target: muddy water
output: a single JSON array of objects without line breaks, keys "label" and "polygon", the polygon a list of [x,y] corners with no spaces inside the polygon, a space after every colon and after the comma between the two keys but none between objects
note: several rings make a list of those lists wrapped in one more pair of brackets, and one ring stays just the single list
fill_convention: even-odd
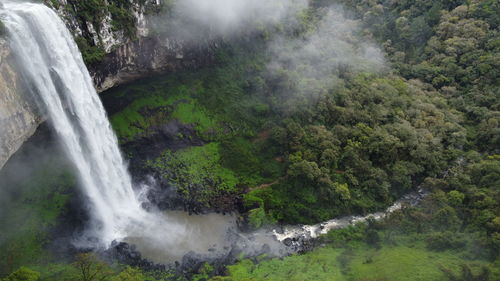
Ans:
[{"label": "muddy water", "polygon": [[138,236],[134,237],[128,237],[123,241],[135,245],[137,250],[141,253],[144,258],[159,263],[168,264],[177,261],[181,261],[183,256],[191,251],[203,255],[221,255],[230,251],[231,242],[231,234],[236,232],[237,228],[235,215],[208,214],[202,215],[189,215],[188,213],[180,211],[169,211],[164,213],[165,219],[171,225],[177,225],[183,227],[183,237],[175,237],[174,241],[165,235],[163,239],[157,239],[153,240]]},{"label": "muddy water", "polygon": [[[185,212],[177,211],[170,211],[163,213],[164,217],[165,227],[158,227],[154,229],[162,229],[161,233],[148,234],[146,240],[144,233],[150,231],[146,229],[138,229],[135,236],[128,237],[124,241],[134,245],[144,258],[157,263],[170,264],[176,261],[182,262],[182,257],[191,252],[195,252],[197,258],[203,260],[226,257],[231,251],[236,249],[240,253],[244,253],[249,256],[256,256],[264,253],[274,256],[284,256],[304,249],[304,243],[332,230],[346,227],[370,219],[381,220],[389,214],[406,206],[416,205],[427,195],[427,191],[421,190],[406,195],[382,212],[373,213],[366,216],[348,216],[327,221],[314,225],[305,225],[285,226],[263,229],[248,233],[242,233],[238,229],[235,215],[208,214],[204,215],[189,215]],[[181,233],[181,235],[172,235],[176,233]]]}]

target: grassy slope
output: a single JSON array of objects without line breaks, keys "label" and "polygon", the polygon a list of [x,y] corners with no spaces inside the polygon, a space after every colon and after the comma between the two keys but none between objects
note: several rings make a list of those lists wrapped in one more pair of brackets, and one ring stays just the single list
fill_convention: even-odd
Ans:
[{"label": "grassy slope", "polygon": [[[371,248],[363,244],[349,246],[353,250],[347,250],[343,248],[327,247],[317,249],[307,254],[290,256],[282,259],[272,259],[255,264],[249,260],[244,260],[235,265],[228,267],[229,276],[224,280],[313,280],[317,281],[324,280],[334,281],[355,280],[395,280],[418,281],[433,281],[446,280],[444,274],[438,267],[444,265],[455,272],[459,272],[459,266],[467,261],[461,258],[459,254],[451,251],[445,252],[433,252],[428,250],[422,245],[410,245],[393,246],[385,245],[380,249]],[[486,262],[476,261],[473,265],[482,265]]]},{"label": "grassy slope", "polygon": [[150,92],[136,99],[123,110],[111,116],[112,125],[122,142],[133,140],[151,133],[151,128],[169,120],[175,119],[186,124],[194,124],[198,133],[204,137],[208,129],[216,129],[218,120],[214,117],[207,113],[205,109],[199,105],[197,101],[190,96],[195,92],[181,86],[173,89],[167,88],[163,91]]}]

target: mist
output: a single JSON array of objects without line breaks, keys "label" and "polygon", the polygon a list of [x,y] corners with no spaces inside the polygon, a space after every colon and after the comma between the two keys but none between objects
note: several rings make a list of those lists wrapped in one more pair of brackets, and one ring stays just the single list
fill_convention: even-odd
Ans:
[{"label": "mist", "polygon": [[[267,67],[269,78],[275,80],[285,80],[287,85],[282,96],[290,102],[295,98],[303,98],[309,100],[323,96],[337,85],[343,83],[343,79],[350,75],[363,72],[382,72],[387,70],[383,52],[378,46],[363,34],[360,22],[349,18],[343,8],[339,6],[332,6],[321,10],[319,19],[315,26],[302,36],[277,35],[269,44],[269,53],[271,59]],[[290,103],[284,106],[289,107]]]},{"label": "mist", "polygon": [[165,7],[162,13],[154,17],[149,18],[153,31],[160,34],[166,34],[190,41],[201,41],[211,37],[221,36],[224,37],[235,35],[239,36],[255,32],[276,24],[283,23],[286,19],[294,21],[296,14],[308,7],[308,0],[275,0],[271,1],[265,0],[178,0]]},{"label": "mist", "polygon": [[[72,200],[76,196],[75,181],[71,164],[47,125],[42,125],[37,131],[8,161],[0,172],[0,222],[2,226],[0,233],[0,245],[11,243],[10,239],[28,233],[39,233],[45,228],[44,224],[52,224],[59,220],[49,214],[62,206],[51,205],[58,201],[56,198]],[[71,226],[66,224],[60,236],[67,234],[66,230],[72,232]],[[42,207],[45,212],[40,212]],[[68,245],[59,245],[63,247]]]},{"label": "mist", "polygon": [[[311,98],[340,83],[345,73],[378,72],[387,70],[383,50],[365,34],[360,21],[355,19],[340,5],[321,8],[312,8],[307,0],[279,0],[275,1],[255,0],[178,0],[165,9],[163,13],[150,19],[153,31],[161,37],[170,36],[198,44],[235,40],[245,37],[251,42],[252,36],[266,37],[268,61],[265,77],[274,80],[284,79],[290,81],[285,90],[288,96],[302,95]],[[304,21],[311,9],[316,9],[314,18]],[[288,88],[292,85],[293,89]]]},{"label": "mist", "polygon": [[362,36],[362,30],[358,21],[347,18],[344,11],[341,7],[330,7],[322,11],[323,15],[314,29],[301,38],[288,38],[284,36],[280,36],[271,42],[270,47],[271,55],[273,59],[269,66],[270,71],[277,72],[281,70],[291,70],[306,78],[314,78],[319,80],[327,78],[333,74],[338,74],[340,68],[347,68],[354,72],[365,71],[374,72],[384,67],[384,56],[382,50],[373,42]]}]

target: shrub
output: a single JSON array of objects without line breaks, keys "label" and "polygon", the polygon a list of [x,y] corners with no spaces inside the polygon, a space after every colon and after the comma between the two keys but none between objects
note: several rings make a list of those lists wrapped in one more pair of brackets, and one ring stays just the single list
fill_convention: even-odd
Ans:
[{"label": "shrub", "polygon": [[2,280],[7,281],[35,281],[39,280],[41,274],[26,267],[20,267],[18,270],[12,273],[7,277]]},{"label": "shrub", "polygon": [[103,60],[106,53],[105,52],[101,47],[95,46],[91,46],[85,38],[81,37],[77,37],[75,40],[79,48],[82,55],[84,61],[86,65],[94,65],[102,61]]},{"label": "shrub", "polygon": [[456,237],[453,233],[449,232],[440,232],[436,233],[428,234],[426,241],[426,245],[429,250],[442,251],[449,249],[453,249],[462,248],[466,245],[465,241],[459,237]]}]

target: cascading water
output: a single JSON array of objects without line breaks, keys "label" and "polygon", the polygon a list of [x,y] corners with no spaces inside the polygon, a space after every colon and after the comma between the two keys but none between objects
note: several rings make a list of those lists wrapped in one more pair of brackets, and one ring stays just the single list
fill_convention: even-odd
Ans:
[{"label": "cascading water", "polygon": [[124,236],[127,226],[131,221],[143,219],[144,213],[134,193],[130,177],[119,150],[116,138],[111,128],[104,109],[95,90],[90,76],[77,46],[62,20],[51,9],[41,4],[6,1],[0,9],[1,18],[8,30],[14,52],[25,76],[33,91],[37,95],[48,115],[49,119],[63,144],[78,173],[80,182],[92,205],[92,211],[96,224],[94,228],[97,236],[107,245],[113,240]]}]

